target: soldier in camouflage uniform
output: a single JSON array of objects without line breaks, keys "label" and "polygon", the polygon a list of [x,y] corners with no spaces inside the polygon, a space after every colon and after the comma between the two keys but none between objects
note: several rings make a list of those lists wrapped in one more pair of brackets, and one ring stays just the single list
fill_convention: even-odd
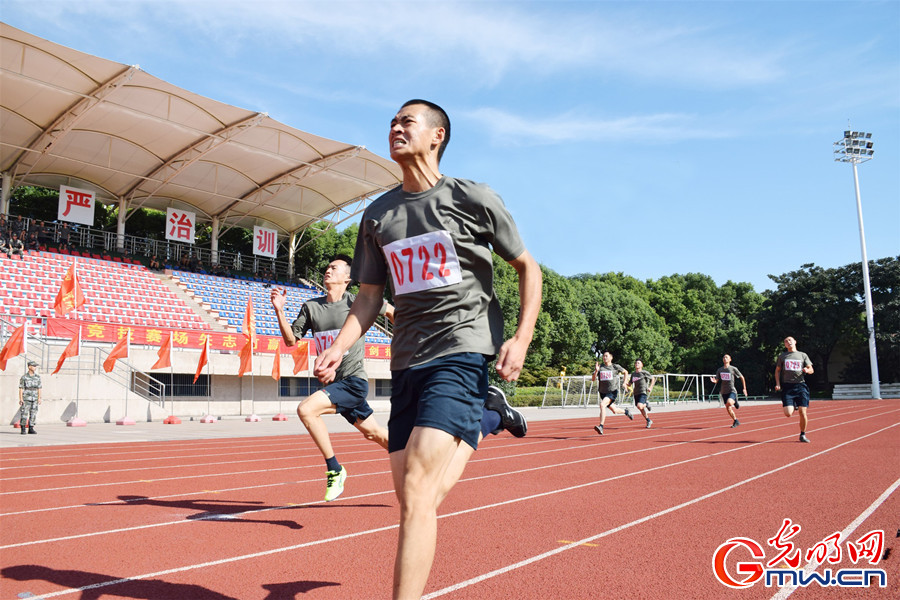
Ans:
[{"label": "soldier in camouflage uniform", "polygon": [[36,367],[39,365],[34,361],[28,361],[27,366],[29,371],[20,378],[19,387],[20,423],[20,434],[26,434],[26,423],[28,424],[27,433],[32,434],[36,434],[34,427],[41,399],[41,391],[42,385],[40,376],[35,373]]}]

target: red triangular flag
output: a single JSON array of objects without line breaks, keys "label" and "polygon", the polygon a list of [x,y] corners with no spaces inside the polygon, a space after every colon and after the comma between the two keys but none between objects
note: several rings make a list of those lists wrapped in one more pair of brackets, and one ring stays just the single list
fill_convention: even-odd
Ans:
[{"label": "red triangular flag", "polygon": [[253,309],[252,294],[248,299],[244,320],[242,326],[243,332],[246,342],[240,353],[240,363],[238,376],[242,377],[245,372],[252,371],[253,367],[253,351],[256,341],[255,313]]},{"label": "red triangular flag", "polygon": [[308,341],[304,340],[305,341],[299,341],[291,352],[294,362],[293,374],[297,374],[299,371],[308,369],[308,363],[309,359],[308,350]]},{"label": "red triangular flag", "polygon": [[114,369],[116,361],[121,358],[126,358],[129,356],[130,338],[130,329],[127,329],[125,337],[119,340],[103,363],[104,369],[107,373],[112,371]]},{"label": "red triangular flag", "polygon": [[201,373],[203,367],[208,363],[209,343],[209,337],[207,334],[205,341],[203,349],[202,349],[199,361],[193,381],[195,384]]},{"label": "red triangular flag", "polygon": [[7,366],[7,361],[24,352],[25,323],[18,328],[15,329],[8,339],[6,343],[0,351],[0,370],[5,370]]},{"label": "red triangular flag", "polygon": [[272,371],[271,375],[274,380],[278,381],[280,378],[280,349],[276,349],[274,358]]},{"label": "red triangular flag", "polygon": [[80,349],[80,326],[79,326],[74,336],[61,355],[58,361],[56,368],[52,374],[54,375],[58,373],[66,359],[79,355]]},{"label": "red triangular flag", "polygon": [[151,367],[151,370],[155,369],[171,367],[172,333],[171,330],[163,342],[157,354],[159,358],[157,362]]},{"label": "red triangular flag", "polygon": [[76,269],[77,261],[69,269],[64,277],[54,303],[53,308],[58,315],[62,316],[84,305],[86,301],[82,291],[81,287],[78,283]]},{"label": "red triangular flag", "polygon": [[238,376],[241,377],[247,372],[252,370],[252,358],[253,354],[252,349],[252,344],[248,338],[240,352],[240,363]]}]

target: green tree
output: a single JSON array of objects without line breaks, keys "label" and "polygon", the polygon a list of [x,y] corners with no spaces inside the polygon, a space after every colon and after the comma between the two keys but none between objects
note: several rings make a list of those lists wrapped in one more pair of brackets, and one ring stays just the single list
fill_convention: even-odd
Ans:
[{"label": "green tree", "polygon": [[810,264],[803,264],[800,269],[778,276],[768,275],[777,285],[776,289],[767,291],[758,329],[761,348],[768,353],[771,364],[783,349],[782,340],[789,335],[798,340],[798,348],[809,355],[815,366],[816,371],[810,382],[819,389],[827,387],[830,377],[828,366],[833,352],[841,340],[858,333],[860,305],[852,277],[847,269],[827,269]]},{"label": "green tree", "polygon": [[[879,378],[883,382],[900,382],[900,257],[888,257],[869,262],[870,279],[874,319]],[[865,383],[871,381],[871,371],[868,344],[868,327],[866,322],[861,263],[854,263],[843,268],[843,275],[847,278],[848,288],[859,290],[853,298],[858,303],[860,313],[848,335],[847,345],[850,358],[841,375],[841,379],[849,383]]]},{"label": "green tree", "polygon": [[[624,280],[619,277],[610,278],[605,275],[576,277],[573,283],[579,303],[579,308],[587,320],[590,332],[590,348],[595,356],[588,358],[591,369],[597,353],[609,350],[621,364],[630,363],[639,358],[644,362],[648,370],[666,370],[672,361],[672,344],[668,338],[665,322],[654,310],[643,295],[632,290],[637,279]],[[615,283],[625,282],[625,289],[618,287]]]}]

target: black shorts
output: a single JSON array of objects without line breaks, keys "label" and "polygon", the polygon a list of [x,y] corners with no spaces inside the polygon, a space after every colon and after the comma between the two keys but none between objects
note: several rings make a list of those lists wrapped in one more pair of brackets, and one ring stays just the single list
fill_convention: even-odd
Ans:
[{"label": "black shorts", "polygon": [[366,400],[368,393],[369,386],[367,381],[358,377],[348,377],[327,386],[322,390],[329,398],[332,403],[336,408],[336,412],[342,416],[351,424],[364,420],[373,414],[373,410]]},{"label": "black shorts", "polygon": [[389,452],[394,452],[405,448],[414,427],[428,427],[441,430],[459,438],[476,450],[481,429],[481,420],[488,387],[487,357],[477,353],[458,353],[441,357],[424,364],[392,372],[391,414],[388,424],[389,436]]},{"label": "black shorts", "polygon": [[737,397],[736,392],[733,391],[727,394],[721,394],[721,398],[723,403],[727,406],[728,404],[728,400],[732,400],[737,401]]},{"label": "black shorts", "polygon": [[642,394],[635,395],[634,398],[635,405],[639,404],[643,404],[645,405],[648,403],[647,398],[647,394],[645,393],[640,393]]},{"label": "black shorts", "polygon": [[809,407],[810,398],[808,386],[804,381],[800,383],[790,383],[782,384],[782,401],[783,407],[794,406],[794,408]]},{"label": "black shorts", "polygon": [[618,390],[614,390],[610,391],[604,392],[600,394],[601,400],[609,398],[610,402],[609,405],[616,403],[618,394]]}]

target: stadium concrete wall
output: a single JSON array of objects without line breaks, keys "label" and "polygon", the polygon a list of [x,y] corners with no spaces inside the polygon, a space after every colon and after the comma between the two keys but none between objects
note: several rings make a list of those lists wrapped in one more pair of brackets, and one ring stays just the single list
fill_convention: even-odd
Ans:
[{"label": "stadium concrete wall", "polygon": [[[42,399],[37,422],[65,422],[75,415],[89,423],[114,422],[126,415],[138,422],[161,421],[171,414],[183,419],[198,419],[208,414],[220,417],[248,416],[252,414],[269,416],[281,413],[296,418],[296,407],[303,397],[279,397],[279,383],[271,377],[274,355],[254,354],[253,375],[238,377],[239,357],[237,353],[211,353],[209,369],[211,396],[167,397],[164,405],[144,398],[102,372],[100,356],[83,347],[80,356],[68,359],[58,375],[51,375],[58,359],[58,352],[44,356],[38,371],[42,379]],[[19,421],[18,386],[20,377],[26,372],[24,355],[10,360],[7,370],[0,373],[0,413],[4,422],[10,425]],[[375,379],[390,379],[389,360],[365,360],[369,378],[369,401],[377,410],[384,409],[388,399],[375,397]],[[199,358],[199,351],[177,351],[172,353],[172,368],[146,372],[157,373],[195,374]],[[156,349],[132,348],[128,362],[136,367],[146,369],[157,361]],[[293,360],[284,354],[281,358],[281,376],[313,377],[311,370],[301,371],[293,375]],[[118,364],[113,373],[124,379],[126,370]]]}]

